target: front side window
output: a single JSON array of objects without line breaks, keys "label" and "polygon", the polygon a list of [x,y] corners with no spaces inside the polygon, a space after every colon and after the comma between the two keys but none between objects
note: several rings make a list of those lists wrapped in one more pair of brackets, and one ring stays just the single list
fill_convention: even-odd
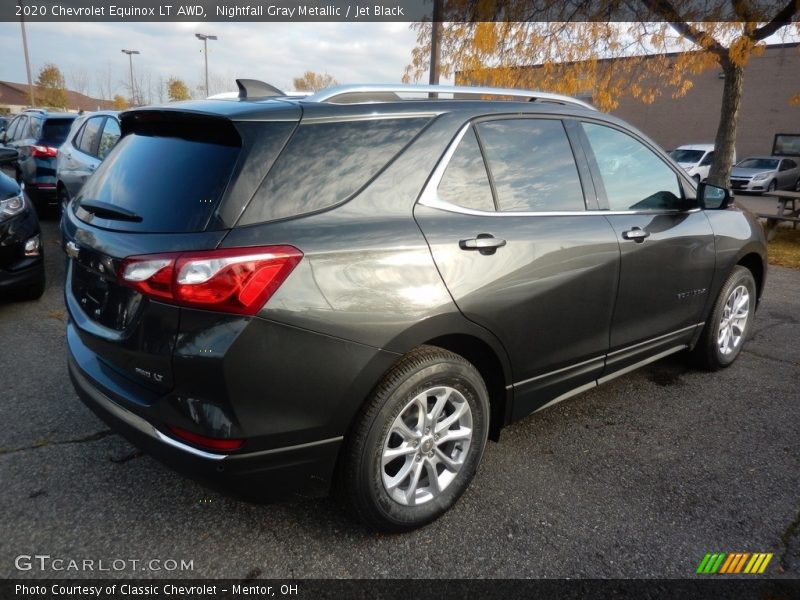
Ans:
[{"label": "front side window", "polygon": [[9,141],[18,141],[22,139],[24,133],[27,127],[28,116],[20,116],[16,128],[13,128],[12,135]]},{"label": "front side window", "polygon": [[6,137],[6,141],[9,142],[14,141],[16,132],[23,117],[17,117],[16,119],[12,120],[7,130]]},{"label": "front side window", "polygon": [[610,210],[615,211],[638,210],[677,210],[687,208],[676,173],[655,153],[632,136],[610,127],[588,123],[582,125],[588,139],[602,179]]},{"label": "front side window", "polygon": [[487,164],[494,183],[499,210],[506,211],[539,212],[562,211],[584,211],[585,206],[582,188],[575,160],[562,121],[553,119],[511,119],[506,120],[482,122],[476,126],[484,150]]},{"label": "front side window", "polygon": [[712,151],[707,153],[700,164],[700,166],[709,166],[712,164],[714,157],[714,152]]},{"label": "front side window", "polygon": [[494,211],[494,203],[491,189],[482,154],[473,129],[471,127],[460,142],[447,167],[437,189],[438,196],[442,200],[466,208],[484,211]]}]

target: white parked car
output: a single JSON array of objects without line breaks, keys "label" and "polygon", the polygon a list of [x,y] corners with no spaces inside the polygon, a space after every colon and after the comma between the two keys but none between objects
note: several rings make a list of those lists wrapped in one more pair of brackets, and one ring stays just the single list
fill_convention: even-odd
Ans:
[{"label": "white parked car", "polygon": [[[692,144],[680,146],[668,154],[686,171],[688,175],[694,178],[698,183],[707,179],[714,155],[714,144]],[[733,164],[736,164],[736,155],[734,150]]]}]

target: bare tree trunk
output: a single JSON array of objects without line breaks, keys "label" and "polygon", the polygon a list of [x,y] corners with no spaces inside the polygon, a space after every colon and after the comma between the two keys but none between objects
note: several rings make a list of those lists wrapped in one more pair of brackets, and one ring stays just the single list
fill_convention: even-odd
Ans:
[{"label": "bare tree trunk", "polygon": [[724,84],[720,119],[715,141],[715,150],[713,163],[709,173],[708,182],[712,184],[727,187],[734,160],[734,152],[743,86],[743,67],[735,64],[727,57],[723,57],[721,61],[724,77]]}]

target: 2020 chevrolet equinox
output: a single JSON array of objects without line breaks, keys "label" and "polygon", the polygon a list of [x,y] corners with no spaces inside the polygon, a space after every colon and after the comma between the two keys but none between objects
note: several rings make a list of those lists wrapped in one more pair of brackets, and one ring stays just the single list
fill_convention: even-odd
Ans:
[{"label": "2020 chevrolet equinox", "polygon": [[[238,97],[128,110],[121,115],[122,138],[64,212],[61,231],[69,261],[65,287],[69,373],[79,396],[110,426],[164,462],[199,479],[253,498],[334,491],[355,516],[380,531],[404,531],[429,523],[451,507],[472,480],[487,442],[509,423],[644,364],[684,349],[707,370],[727,367],[736,359],[750,330],[766,275],[766,247],[759,223],[732,204],[727,189],[695,183],[650,140],[621,121],[569,97],[517,90],[412,86],[343,86],[298,99],[258,82],[242,80]],[[456,93],[452,99],[428,98],[430,91]]]}]

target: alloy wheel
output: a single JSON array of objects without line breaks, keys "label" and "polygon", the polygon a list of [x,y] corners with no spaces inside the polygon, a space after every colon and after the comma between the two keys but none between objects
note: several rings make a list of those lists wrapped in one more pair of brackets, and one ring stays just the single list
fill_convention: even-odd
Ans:
[{"label": "alloy wheel", "polygon": [[747,288],[743,285],[738,285],[730,293],[724,307],[719,325],[717,341],[720,353],[724,356],[729,356],[737,350],[743,339],[749,317],[750,305],[750,295]]},{"label": "alloy wheel", "polygon": [[390,497],[400,504],[407,506],[417,506],[431,501],[443,492],[454,480],[464,464],[473,435],[472,413],[468,402],[461,392],[449,386],[437,386],[424,391],[413,398],[400,412],[393,422],[384,441],[380,465],[383,485]]}]

